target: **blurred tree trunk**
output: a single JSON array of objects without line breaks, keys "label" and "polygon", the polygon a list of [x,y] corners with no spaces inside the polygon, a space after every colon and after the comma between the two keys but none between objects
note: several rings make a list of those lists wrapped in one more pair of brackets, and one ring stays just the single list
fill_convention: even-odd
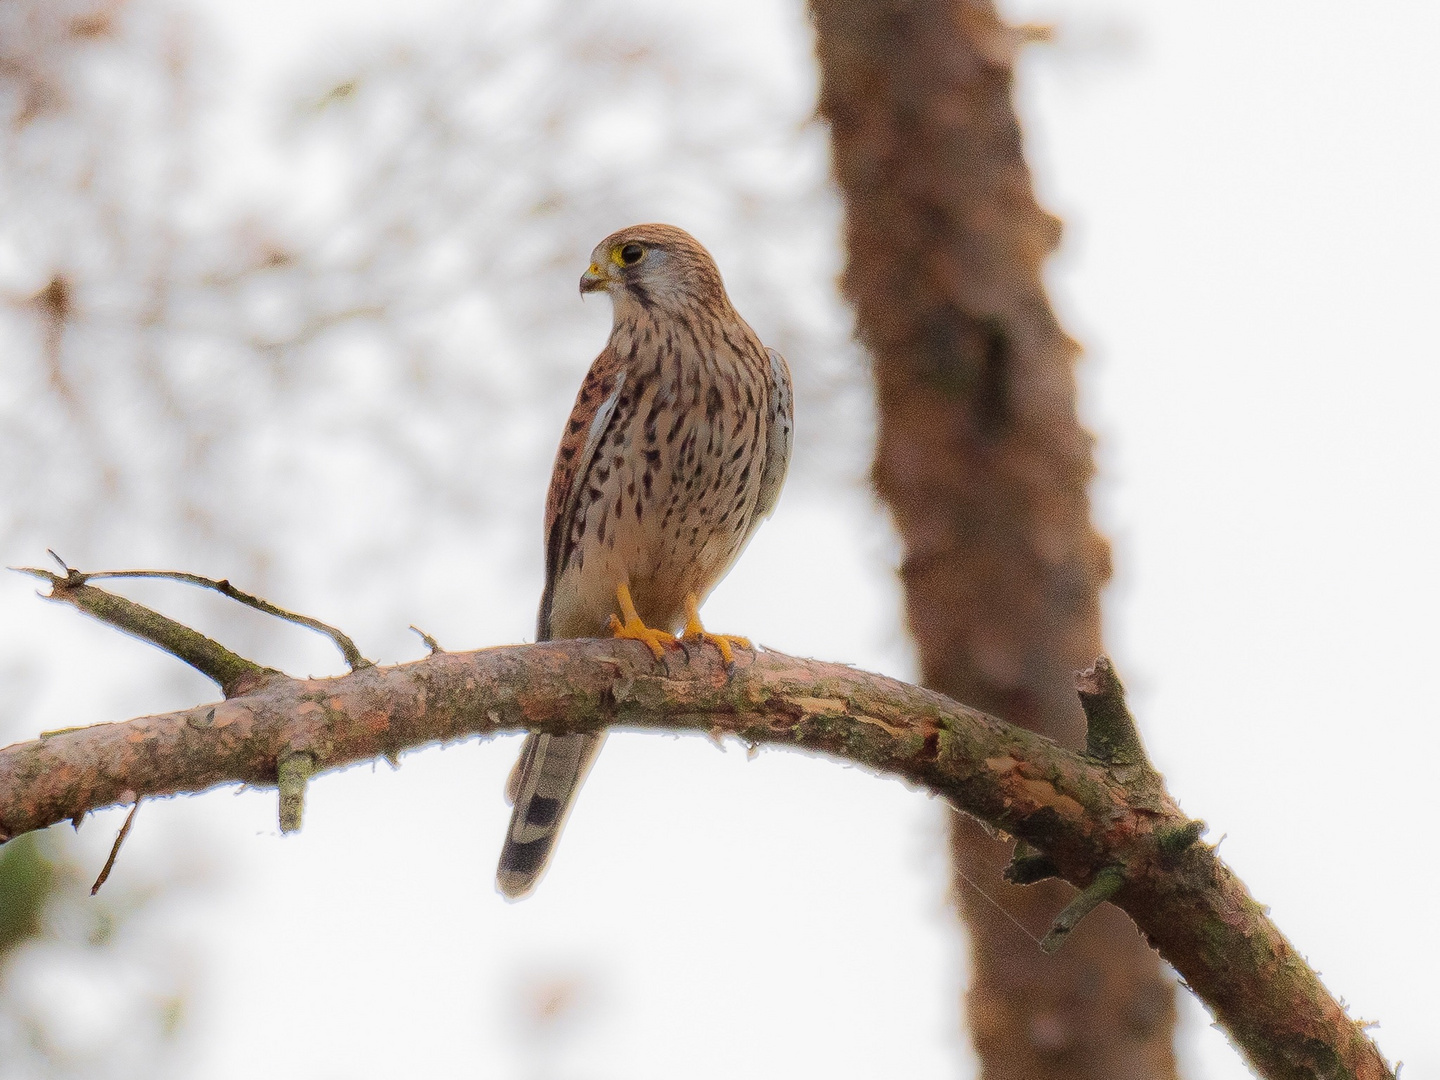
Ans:
[{"label": "blurred tree trunk", "polygon": [[[1002,24],[990,0],[811,0],[821,72],[820,111],[832,127],[834,172],[846,202],[848,265],[843,282],[874,364],[880,418],[873,483],[891,510],[904,545],[902,576],[926,685],[1075,747],[1083,742],[1083,724],[1072,676],[1102,652],[1099,593],[1109,574],[1108,545],[1089,523],[1090,438],[1077,422],[1073,366],[1079,349],[1059,326],[1042,287],[1042,265],[1059,238],[1059,224],[1035,202],[1011,96],[1013,59],[1024,37]],[[973,945],[968,1022],[988,1080],[1100,1079],[1173,1078],[1174,985],[1125,915],[1107,905],[1085,922],[1058,956],[1048,958],[1006,915],[958,879],[954,885]],[[1001,883],[1009,849],[957,814],[952,823],[953,864],[1038,937],[1074,890],[1055,881],[1020,889]]]}]

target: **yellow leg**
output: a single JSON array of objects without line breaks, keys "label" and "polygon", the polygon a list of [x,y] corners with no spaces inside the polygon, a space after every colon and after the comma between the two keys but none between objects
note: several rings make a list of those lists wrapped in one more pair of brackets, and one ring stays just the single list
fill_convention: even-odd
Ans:
[{"label": "yellow leg", "polygon": [[740,636],[724,634],[714,634],[705,630],[701,622],[698,610],[698,598],[693,594],[688,594],[686,598],[687,621],[683,637],[684,641],[710,642],[716,646],[726,664],[734,664],[733,648],[753,649],[750,640]]},{"label": "yellow leg", "polygon": [[677,640],[672,633],[646,626],[637,613],[627,585],[622,583],[617,586],[616,594],[621,614],[620,619],[612,614],[608,625],[614,637],[641,641],[649,647],[657,660],[663,659],[665,646],[675,644]]}]

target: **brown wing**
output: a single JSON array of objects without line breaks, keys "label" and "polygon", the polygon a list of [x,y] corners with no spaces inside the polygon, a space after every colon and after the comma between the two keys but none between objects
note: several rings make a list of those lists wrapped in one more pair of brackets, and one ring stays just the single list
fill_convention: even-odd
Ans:
[{"label": "brown wing", "polygon": [[[506,789],[514,807],[497,868],[497,886],[504,895],[515,900],[531,891],[543,873],[575,795],[603,741],[604,734],[554,736],[532,733],[526,738]],[[555,586],[568,561],[577,495],[587,482],[596,451],[613,416],[626,376],[613,349],[608,344],[593,364],[581,386],[559,446],[547,498],[545,524],[546,548],[546,578],[537,621],[537,641],[549,640]]]},{"label": "brown wing", "polygon": [[793,396],[790,371],[784,358],[776,349],[766,347],[769,362],[771,415],[767,418],[766,439],[766,453],[752,529],[773,511],[788,471],[793,438]]},{"label": "brown wing", "polygon": [[537,620],[536,641],[550,640],[554,587],[568,561],[573,517],[578,494],[583,488],[599,444],[612,417],[625,381],[625,372],[613,347],[607,345],[594,362],[582,384],[560,442],[547,498],[545,519],[546,561],[545,583]]}]

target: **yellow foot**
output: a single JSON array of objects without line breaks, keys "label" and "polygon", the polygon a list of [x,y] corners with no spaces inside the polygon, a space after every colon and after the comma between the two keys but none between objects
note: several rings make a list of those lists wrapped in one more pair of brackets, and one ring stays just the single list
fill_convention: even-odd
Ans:
[{"label": "yellow foot", "polygon": [[617,586],[616,594],[623,620],[612,614],[609,621],[609,628],[615,638],[630,639],[644,642],[658,660],[663,659],[665,646],[677,644],[676,636],[663,630],[648,627],[640,618],[635,608],[627,584]]},{"label": "yellow foot", "polygon": [[725,634],[714,634],[705,630],[701,622],[698,611],[698,601],[695,595],[691,594],[686,597],[687,622],[683,636],[683,641],[688,642],[696,641],[703,643],[708,641],[716,646],[727,666],[734,663],[733,648],[739,648],[749,650],[754,648],[748,638]]}]

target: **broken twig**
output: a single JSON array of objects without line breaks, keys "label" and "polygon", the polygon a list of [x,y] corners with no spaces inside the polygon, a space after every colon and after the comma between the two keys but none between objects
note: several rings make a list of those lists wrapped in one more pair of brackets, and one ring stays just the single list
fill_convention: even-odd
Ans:
[{"label": "broken twig", "polygon": [[1041,942],[1041,949],[1048,954],[1053,954],[1062,946],[1069,935],[1082,920],[1102,903],[1112,898],[1125,883],[1125,874],[1120,868],[1111,866],[1101,870],[1086,888],[1062,910]]},{"label": "broken twig", "polygon": [[48,581],[53,589],[46,599],[67,603],[99,620],[159,647],[214,681],[227,698],[252,691],[282,673],[242,657],[202,634],[129,599],[93,587],[85,583],[92,576],[67,568],[64,578],[41,568],[17,567],[12,569]]},{"label": "broken twig", "polygon": [[91,896],[95,896],[107,880],[116,862],[120,850],[129,833],[141,802],[137,796],[120,829],[112,846],[110,853],[90,891]]},{"label": "broken twig", "polygon": [[126,570],[122,571],[105,571],[84,575],[91,580],[106,578],[153,578],[176,581],[214,590],[230,599],[267,614],[313,630],[329,638],[341,653],[350,670],[373,666],[373,662],[367,659],[361,654],[351,638],[338,629],[313,618],[289,611],[261,598],[237,589],[226,579],[212,579],[199,575],[176,571],[148,570]]}]

